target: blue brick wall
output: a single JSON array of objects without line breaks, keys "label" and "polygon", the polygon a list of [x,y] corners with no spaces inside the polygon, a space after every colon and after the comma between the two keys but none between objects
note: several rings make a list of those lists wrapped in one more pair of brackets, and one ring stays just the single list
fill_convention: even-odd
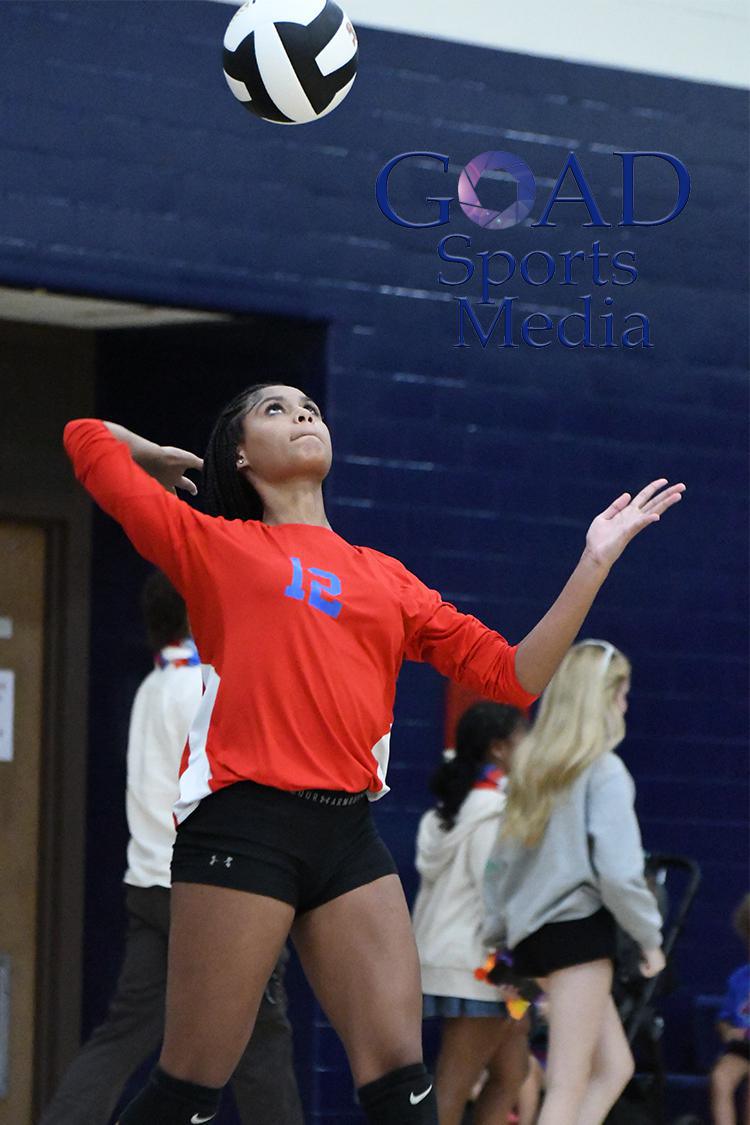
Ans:
[{"label": "blue brick wall", "polygon": [[[688,499],[658,528],[646,533],[617,565],[585,630],[612,639],[632,657],[634,681],[625,756],[636,777],[647,846],[687,852],[703,865],[705,880],[677,955],[684,989],[714,993],[741,955],[726,918],[746,885],[746,522],[744,470],[746,402],[746,98],[738,91],[374,31],[361,33],[361,70],[352,94],[335,114],[312,127],[284,129],[252,121],[230,97],[220,71],[220,41],[230,13],[223,5],[52,0],[44,5],[6,1],[0,73],[0,276],[2,282],[251,313],[296,315],[328,324],[326,398],[338,456],[328,490],[331,520],[343,536],[393,553],[456,602],[516,640],[537,620],[577,559],[587,522],[617,494],[660,474],[689,482]],[[628,246],[638,253],[639,284],[616,295],[618,309],[648,311],[656,345],[652,352],[453,348],[455,328],[449,293],[437,286],[436,231],[406,231],[387,223],[374,204],[374,177],[390,155],[414,149],[448,152],[456,171],[486,148],[510,148],[528,161],[541,183],[553,183],[568,151],[576,150],[609,218],[616,222],[618,149],[658,149],[679,154],[692,173],[692,199],[679,221],[657,229],[605,232],[602,249]],[[443,685],[430,669],[408,666],[401,680],[393,742],[393,793],[378,809],[378,818],[412,893],[411,843],[442,734]],[[518,254],[540,245],[553,254],[593,241],[569,220],[550,232],[515,227],[490,244]],[[315,1113],[328,1121],[341,1108],[342,1054],[320,1027]],[[424,195],[454,192],[455,178],[421,167],[401,168],[395,194],[405,208],[424,214]],[[669,203],[667,182],[646,176],[638,208],[659,215]],[[575,305],[549,288],[519,297],[527,309]],[[459,214],[448,229],[470,235],[476,250],[491,243]]]}]

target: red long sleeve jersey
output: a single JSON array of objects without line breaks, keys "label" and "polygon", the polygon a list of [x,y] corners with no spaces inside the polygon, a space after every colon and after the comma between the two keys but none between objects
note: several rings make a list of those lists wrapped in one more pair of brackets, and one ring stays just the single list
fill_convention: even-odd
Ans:
[{"label": "red long sleeve jersey", "polygon": [[132,460],[129,450],[98,420],[77,420],[67,425],[63,439],[77,476],[99,505],[119,522],[138,552],[166,573],[185,600],[203,666],[204,694],[183,755],[176,818],[181,822],[209,792],[245,778],[286,790],[317,788],[368,792],[372,800],[384,794],[396,680],[403,658],[430,662],[443,674],[492,699],[525,708],[536,698],[521,687],[515,675],[515,646],[426,587],[398,561],[373,549],[351,545],[329,528],[293,523],[271,526],[258,521],[227,520],[202,514],[161,486]]}]

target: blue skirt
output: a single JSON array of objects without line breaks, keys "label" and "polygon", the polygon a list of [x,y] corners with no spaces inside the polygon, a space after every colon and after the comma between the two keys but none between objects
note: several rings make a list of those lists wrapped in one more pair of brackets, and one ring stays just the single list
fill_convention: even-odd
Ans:
[{"label": "blue skirt", "polygon": [[507,1018],[508,1012],[505,1004],[500,1001],[488,1001],[424,994],[423,999],[423,1019],[442,1018],[455,1018],[461,1016]]}]

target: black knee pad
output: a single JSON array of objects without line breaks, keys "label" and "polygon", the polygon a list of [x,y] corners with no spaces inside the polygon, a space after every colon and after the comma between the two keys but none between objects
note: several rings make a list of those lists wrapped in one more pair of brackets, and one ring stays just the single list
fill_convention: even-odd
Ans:
[{"label": "black knee pad", "polygon": [[172,1077],[157,1066],[143,1091],[129,1104],[119,1118],[118,1125],[199,1125],[213,1121],[218,1114],[221,1090],[195,1084]]},{"label": "black knee pad", "polygon": [[437,1104],[432,1079],[422,1062],[392,1071],[375,1081],[358,1089],[359,1102],[371,1125],[438,1125]]}]

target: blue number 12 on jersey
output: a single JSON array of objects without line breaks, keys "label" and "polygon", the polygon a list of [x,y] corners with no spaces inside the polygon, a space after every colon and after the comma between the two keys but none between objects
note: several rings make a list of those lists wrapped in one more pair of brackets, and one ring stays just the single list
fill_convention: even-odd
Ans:
[{"label": "blue number 12 on jersey", "polygon": [[[309,567],[306,572],[314,576],[310,584],[310,590],[307,599],[309,605],[334,618],[339,615],[341,608],[341,602],[327,599],[337,599],[341,593],[341,579],[333,573],[314,567]],[[306,593],[303,585],[304,571],[300,558],[290,557],[293,569],[292,583],[285,588],[284,595],[295,600],[305,601]]]}]

